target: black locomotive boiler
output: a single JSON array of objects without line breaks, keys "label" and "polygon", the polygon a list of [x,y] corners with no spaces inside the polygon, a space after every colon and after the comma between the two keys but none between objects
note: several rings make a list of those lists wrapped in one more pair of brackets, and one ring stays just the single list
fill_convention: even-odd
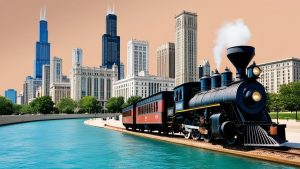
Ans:
[{"label": "black locomotive boiler", "polygon": [[[168,133],[172,132],[175,133],[182,132],[187,139],[192,138],[196,140],[203,139],[208,142],[217,139],[224,139],[228,144],[232,144],[238,141],[244,145],[249,146],[277,146],[286,141],[285,134],[285,125],[280,125],[273,123],[266,109],[266,104],[267,98],[265,89],[257,80],[261,72],[260,68],[254,63],[247,67],[255,54],[255,48],[248,46],[235,46],[227,49],[227,56],[236,69],[236,80],[233,80],[232,72],[227,68],[220,74],[217,70],[211,77],[207,76],[201,77],[200,82],[195,82],[185,83],[174,88],[174,104],[173,113],[168,112],[164,112],[167,116],[166,126],[162,132]],[[169,111],[173,105],[165,105]]]}]

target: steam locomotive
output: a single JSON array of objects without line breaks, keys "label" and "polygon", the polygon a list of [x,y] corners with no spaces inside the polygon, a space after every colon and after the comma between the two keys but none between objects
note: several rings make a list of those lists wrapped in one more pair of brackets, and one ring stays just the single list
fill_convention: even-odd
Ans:
[{"label": "steam locomotive", "polygon": [[200,82],[189,82],[175,87],[173,91],[163,91],[143,99],[138,102],[123,109],[123,123],[126,129],[145,131],[151,132],[156,130],[165,134],[174,133],[182,133],[187,140],[191,138],[195,140],[204,139],[207,143],[217,139],[225,140],[228,144],[241,143],[246,146],[279,146],[286,141],[285,134],[286,125],[282,125],[273,123],[266,109],[267,96],[264,88],[257,80],[261,72],[260,68],[254,63],[248,67],[247,66],[255,54],[255,48],[250,46],[236,46],[227,49],[227,57],[235,67],[237,72],[235,81],[233,81],[232,73],[227,67],[221,75],[217,70],[211,77],[207,76],[201,77]]}]

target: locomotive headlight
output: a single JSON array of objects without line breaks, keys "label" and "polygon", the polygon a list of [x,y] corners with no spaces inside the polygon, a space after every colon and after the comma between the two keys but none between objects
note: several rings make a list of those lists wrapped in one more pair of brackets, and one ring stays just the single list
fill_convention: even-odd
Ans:
[{"label": "locomotive headlight", "polygon": [[261,101],[262,97],[261,93],[257,91],[254,91],[252,95],[252,99],[256,102],[257,102]]},{"label": "locomotive headlight", "polygon": [[261,69],[260,68],[256,66],[256,67],[253,68],[253,73],[257,78],[261,73]]}]

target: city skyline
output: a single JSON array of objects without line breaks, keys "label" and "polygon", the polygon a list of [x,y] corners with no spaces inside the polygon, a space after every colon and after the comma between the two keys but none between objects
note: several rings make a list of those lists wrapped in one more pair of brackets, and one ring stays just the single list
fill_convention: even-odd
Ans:
[{"label": "city skyline", "polygon": [[[162,43],[167,42],[174,42],[175,37],[174,30],[174,16],[185,10],[198,13],[198,60],[197,67],[205,57],[211,62],[211,69],[215,68],[212,52],[217,31],[222,26],[224,22],[242,18],[249,27],[253,35],[249,45],[255,46],[257,50],[257,55],[256,59],[257,63],[267,62],[276,59],[281,59],[293,56],[299,57],[300,53],[296,43],[300,35],[295,31],[300,29],[300,25],[293,21],[300,17],[300,12],[296,10],[299,2],[293,1],[288,1],[291,3],[282,3],[270,1],[255,1],[248,2],[228,1],[224,2],[208,1],[204,2],[188,1],[169,1],[159,2],[159,7],[152,2],[124,1],[92,1],[88,4],[81,1],[65,1],[61,2],[55,1],[32,1],[33,3],[18,1],[7,1],[2,6],[0,18],[3,24],[0,43],[2,47],[0,55],[5,61],[0,63],[1,70],[0,91],[2,94],[5,89],[13,88],[20,92],[24,78],[28,75],[32,75],[33,69],[33,62],[35,54],[34,44],[38,37],[37,33],[40,9],[45,6],[47,9],[47,16],[49,36],[49,42],[51,42],[51,58],[55,55],[60,56],[65,60],[64,64],[64,74],[69,74],[72,62],[72,49],[78,47],[82,48],[84,52],[85,61],[84,65],[93,66],[99,66],[101,63],[101,36],[105,31],[105,19],[107,7],[115,4],[116,12],[118,19],[118,33],[121,37],[121,60],[126,66],[126,43],[132,38],[142,39],[149,41],[149,65],[154,65],[149,68],[151,74],[156,74],[156,48]],[[17,29],[13,22],[18,19],[23,26],[21,30]],[[232,70],[233,66],[228,63],[227,59],[223,59],[224,65],[221,66],[221,73],[227,64]],[[7,74],[5,70],[9,70],[13,69],[14,75]],[[85,4],[85,10],[80,10],[82,6],[79,4]],[[163,10],[171,4],[171,8],[167,11]],[[248,10],[243,9],[242,6],[247,6]],[[235,12],[230,12],[235,7]],[[10,36],[13,31],[15,36]],[[10,16],[8,21],[6,16]],[[11,50],[15,48],[20,50]],[[220,5],[212,5],[216,3]],[[158,11],[153,13],[153,10]],[[255,7],[255,13],[253,11]]]}]

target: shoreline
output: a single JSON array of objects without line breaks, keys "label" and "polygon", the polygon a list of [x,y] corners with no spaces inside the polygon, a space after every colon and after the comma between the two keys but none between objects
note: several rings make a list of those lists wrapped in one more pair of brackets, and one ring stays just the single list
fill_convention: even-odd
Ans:
[{"label": "shoreline", "polygon": [[165,142],[176,144],[188,146],[196,148],[201,149],[212,151],[220,153],[229,154],[236,156],[244,157],[249,158],[266,161],[282,164],[290,165],[300,167],[300,156],[298,157],[290,158],[290,156],[287,156],[283,157],[283,154],[277,154],[271,151],[253,150],[239,150],[231,148],[226,148],[221,145],[215,145],[201,141],[187,140],[183,138],[166,136],[139,132],[135,132],[127,130],[126,129],[107,124],[103,123],[103,124],[99,123],[99,122],[93,125],[91,123],[92,120],[88,120],[84,122],[86,123],[84,124],[92,126],[97,127],[99,127],[124,133],[136,136],[141,137],[152,139]]}]

